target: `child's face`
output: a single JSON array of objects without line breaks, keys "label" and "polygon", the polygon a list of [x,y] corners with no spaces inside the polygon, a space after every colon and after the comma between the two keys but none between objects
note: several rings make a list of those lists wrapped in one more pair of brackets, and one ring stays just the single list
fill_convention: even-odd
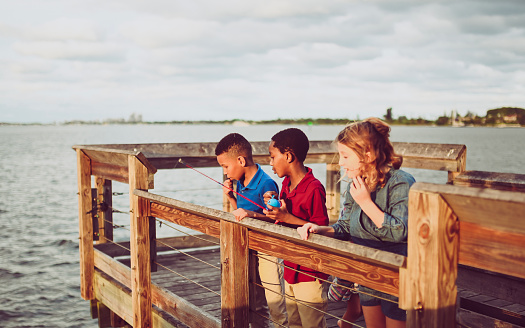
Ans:
[{"label": "child's face", "polygon": [[339,165],[345,170],[345,174],[350,178],[353,179],[361,175],[361,169],[363,165],[357,154],[351,148],[339,142],[337,146],[340,158],[339,159]]},{"label": "child's face", "polygon": [[240,161],[239,162],[239,157],[235,157],[228,153],[224,153],[217,156],[217,160],[219,164],[223,169],[223,173],[230,179],[238,180],[242,179],[244,171],[243,172],[243,167]]},{"label": "child's face", "polygon": [[288,163],[286,155],[280,152],[279,148],[274,147],[274,141],[272,141],[269,146],[270,161],[270,165],[271,165],[274,172],[276,174],[281,178],[285,176],[286,170],[287,166],[288,168]]}]

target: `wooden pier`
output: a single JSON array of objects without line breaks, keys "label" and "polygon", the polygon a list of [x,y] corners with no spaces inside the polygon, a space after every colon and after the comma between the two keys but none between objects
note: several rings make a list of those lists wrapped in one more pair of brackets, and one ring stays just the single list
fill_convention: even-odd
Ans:
[{"label": "wooden pier", "polygon": [[[238,223],[230,213],[188,203],[150,193],[157,169],[174,169],[179,159],[198,167],[217,166],[214,154],[215,143],[185,144],[98,145],[76,146],[78,162],[80,249],[81,265],[81,296],[91,301],[93,317],[98,317],[101,327],[243,327],[261,320],[253,311],[255,251],[259,251],[398,296],[401,307],[408,311],[407,327],[475,327],[486,326],[511,327],[523,325],[525,309],[525,230],[523,223],[525,209],[524,176],[465,171],[466,147],[461,145],[394,143],[395,150],[404,156],[404,167],[449,171],[447,184],[416,183],[411,189],[409,199],[409,253],[406,257],[316,235],[303,242],[295,230],[248,218]],[[327,204],[332,222],[337,219],[340,205],[339,172],[337,154],[330,141],[312,141],[306,163],[325,163],[327,170]],[[130,243],[112,243],[111,180],[130,184]],[[162,220],[190,228],[203,234],[197,238],[191,236],[155,239],[155,220]],[[268,164],[268,142],[254,142],[254,160],[262,164]],[[345,304],[330,304],[329,315],[342,316]],[[336,318],[326,315],[330,326],[335,327]],[[92,175],[96,185],[91,185]]]}]

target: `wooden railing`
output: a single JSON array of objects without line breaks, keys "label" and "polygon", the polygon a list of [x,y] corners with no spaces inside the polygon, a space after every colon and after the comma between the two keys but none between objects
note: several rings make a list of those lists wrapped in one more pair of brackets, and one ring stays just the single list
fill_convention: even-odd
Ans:
[{"label": "wooden railing", "polygon": [[[300,240],[295,230],[250,219],[235,223],[231,214],[150,194],[145,191],[153,187],[153,176],[157,169],[176,168],[179,158],[197,167],[217,166],[213,151],[216,144],[198,144],[97,145],[75,147],[78,160],[80,250],[81,262],[81,296],[87,300],[98,300],[112,306],[111,310],[135,327],[158,326],[167,319],[152,309],[152,303],[182,321],[189,320],[198,326],[211,327],[221,325],[217,320],[185,301],[151,283],[150,220],[152,216],[183,225],[221,239],[221,253],[223,268],[234,274],[223,274],[222,288],[223,306],[222,326],[233,326],[234,321],[240,325],[246,319],[247,293],[246,265],[248,250],[258,250],[333,275],[351,280],[381,291],[400,296],[400,302],[413,310],[413,300],[417,300],[415,308],[421,307],[417,314],[426,309],[417,297],[409,298],[399,290],[399,272],[409,272],[401,283],[414,285],[413,270],[406,266],[405,257],[315,235],[307,243]],[[101,242],[111,239],[110,226],[103,223],[111,220],[110,211],[99,208],[98,215],[100,232],[93,231],[93,221],[91,187],[91,175],[95,175],[100,203],[107,205],[111,194],[111,180],[129,183],[131,211],[130,269],[93,247],[94,235],[100,235]],[[394,143],[395,150],[404,156],[404,166],[449,171],[449,184],[457,174],[465,171],[466,148],[461,145]],[[306,163],[325,163],[327,167],[327,204],[333,220],[339,212],[340,193],[338,159],[331,141],[312,141]],[[268,161],[267,142],[253,142],[255,161],[264,164]],[[228,277],[240,277],[240,281],[229,281]],[[430,205],[422,202],[423,209]],[[233,249],[231,245],[243,245]]]}]

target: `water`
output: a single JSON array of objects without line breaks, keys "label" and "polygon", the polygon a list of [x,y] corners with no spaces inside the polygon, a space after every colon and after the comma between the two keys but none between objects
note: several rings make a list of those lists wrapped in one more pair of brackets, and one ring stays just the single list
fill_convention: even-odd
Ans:
[{"label": "water", "polygon": [[[89,303],[81,299],[79,291],[78,214],[76,163],[76,155],[71,146],[77,144],[189,142],[217,141],[229,132],[240,132],[252,141],[266,141],[285,126],[264,126],[238,127],[217,125],[203,126],[181,125],[117,125],[113,126],[0,126],[0,263],[0,327],[98,327],[97,321],[90,318]],[[525,153],[522,149],[525,138],[525,129],[418,127],[393,127],[392,141],[459,143],[467,145],[467,169],[519,173],[524,173]],[[155,174],[155,193],[221,209],[221,191],[219,186],[190,170],[164,171]],[[311,140],[333,139],[342,127],[338,126],[301,127]],[[124,193],[114,198],[114,208],[124,211],[128,209],[128,185],[113,183],[113,191]],[[418,181],[442,182],[446,181],[446,172],[411,170]],[[115,223],[129,225],[129,215],[115,213]],[[129,239],[129,231],[121,229],[115,231],[115,240]],[[316,164],[314,172],[322,182],[325,178],[324,167]],[[219,168],[202,169],[218,179],[222,176]],[[174,235],[173,231],[163,226],[158,235]],[[269,167],[264,168],[274,177]]]}]

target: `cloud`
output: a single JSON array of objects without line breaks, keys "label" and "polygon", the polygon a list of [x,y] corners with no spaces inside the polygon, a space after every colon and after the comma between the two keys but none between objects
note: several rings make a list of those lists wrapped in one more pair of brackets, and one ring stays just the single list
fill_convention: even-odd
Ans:
[{"label": "cloud", "polygon": [[22,55],[39,57],[49,59],[87,60],[93,60],[110,61],[119,60],[122,56],[122,51],[120,47],[116,45],[98,43],[78,42],[62,42],[40,41],[38,42],[18,42],[13,45],[13,49],[18,53]]}]

